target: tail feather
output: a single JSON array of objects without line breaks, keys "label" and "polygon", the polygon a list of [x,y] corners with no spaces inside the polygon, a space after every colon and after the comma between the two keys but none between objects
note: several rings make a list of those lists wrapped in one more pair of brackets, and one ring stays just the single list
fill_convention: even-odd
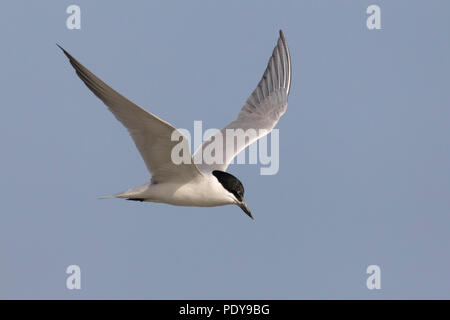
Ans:
[{"label": "tail feather", "polygon": [[112,199],[117,197],[113,195],[108,195],[110,196],[103,196],[96,198],[99,199]]},{"label": "tail feather", "polygon": [[123,192],[112,195],[104,196],[97,198],[100,199],[106,199],[119,198],[126,199],[130,198],[131,200],[138,199],[140,199],[137,201],[143,201],[141,196],[142,196],[143,191],[144,191],[148,188],[148,184],[144,184],[144,185],[129,189]]}]

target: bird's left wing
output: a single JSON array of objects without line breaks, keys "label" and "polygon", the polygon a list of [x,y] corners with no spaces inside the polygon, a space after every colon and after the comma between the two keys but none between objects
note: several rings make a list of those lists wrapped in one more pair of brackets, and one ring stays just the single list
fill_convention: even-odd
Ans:
[{"label": "bird's left wing", "polygon": [[[101,99],[118,120],[127,128],[146,165],[152,176],[152,182],[155,183],[162,180],[167,181],[186,181],[201,175],[200,171],[193,162],[190,153],[186,158],[190,160],[177,164],[172,160],[172,150],[177,144],[182,144],[180,148],[181,152],[189,152],[189,144],[186,138],[170,124],[143,109],[117,92],[92,73],[65,50],[58,45],[69,59],[77,74],[86,85],[97,97]],[[177,141],[172,141],[171,137],[174,132],[176,132]]]},{"label": "bird's left wing", "polygon": [[[280,29],[280,35],[264,74],[257,87],[249,97],[235,120],[230,123],[214,135],[199,148],[194,155],[197,165],[199,169],[206,172],[216,170],[225,171],[235,156],[249,145],[258,139],[267,134],[272,130],[286,110],[291,81],[291,62],[289,50],[286,40],[282,31]],[[222,139],[222,144],[214,144],[223,147],[219,150],[214,150],[213,144],[218,139]],[[222,155],[208,155],[211,150],[222,152]]]}]

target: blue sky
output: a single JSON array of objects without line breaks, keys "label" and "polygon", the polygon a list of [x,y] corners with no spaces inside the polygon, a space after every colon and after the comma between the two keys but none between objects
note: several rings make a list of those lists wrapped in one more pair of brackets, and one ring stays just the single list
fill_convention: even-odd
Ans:
[{"label": "blue sky", "polygon": [[[449,252],[450,166],[449,124],[450,24],[448,1],[309,1],[230,1],[222,3],[207,1],[136,1],[131,5],[122,1],[4,1],[0,15],[2,112],[0,119],[0,195],[0,298],[58,298],[62,299],[121,298],[155,299],[178,298],[246,298],[329,299],[450,298]],[[283,28],[292,54],[293,77],[287,112],[276,127],[280,130],[280,171],[274,176],[261,176],[259,165],[233,165],[228,170],[243,182],[255,222],[247,218],[238,207],[190,208],[115,200],[97,200],[98,196],[114,193],[147,182],[151,177],[126,131],[82,83],[55,44],[60,43],[80,61],[119,92],[175,126],[192,130],[194,120],[202,120],[204,128],[220,128],[233,119],[260,79],[277,38],[279,29]],[[73,263],[81,267],[82,290],[67,290],[65,269]],[[375,264],[381,267],[381,290],[366,289],[366,267]],[[81,7],[81,30],[66,29],[67,7],[73,3]],[[368,30],[366,8],[372,4],[380,5],[382,30]]]}]

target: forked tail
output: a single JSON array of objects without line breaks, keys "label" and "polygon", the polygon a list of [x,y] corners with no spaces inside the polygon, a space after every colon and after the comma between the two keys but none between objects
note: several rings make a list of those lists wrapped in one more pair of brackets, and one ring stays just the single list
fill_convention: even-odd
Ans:
[{"label": "forked tail", "polygon": [[119,198],[123,199],[132,200],[142,201],[143,197],[142,196],[144,191],[148,188],[148,184],[145,184],[140,186],[129,189],[123,192],[112,195],[104,196],[99,197],[98,199],[108,199]]}]

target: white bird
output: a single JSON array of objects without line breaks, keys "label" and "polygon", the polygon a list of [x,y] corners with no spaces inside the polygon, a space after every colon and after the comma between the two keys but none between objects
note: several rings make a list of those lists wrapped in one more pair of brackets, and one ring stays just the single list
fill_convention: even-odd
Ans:
[{"label": "white bird", "polygon": [[[206,164],[202,163],[197,166],[191,159],[190,163],[175,164],[171,158],[171,152],[174,146],[181,143],[189,150],[187,138],[178,131],[181,141],[171,141],[171,135],[177,129],[165,121],[140,107],[120,94],[110,87],[81,64],[59,45],[58,46],[69,59],[77,74],[85,84],[109,109],[120,122],[127,128],[147,167],[152,176],[149,183],[128,190],[109,197],[130,200],[165,203],[180,206],[190,206],[209,207],[236,204],[253,220],[253,217],[244,199],[244,189],[242,183],[235,177],[225,171],[235,156],[249,145],[272,130],[286,110],[287,106],[291,80],[291,61],[288,46],[281,29],[279,38],[271,56],[263,76],[256,88],[249,97],[235,120],[222,129],[222,134],[227,129],[255,129],[258,134],[252,139],[246,139],[234,148],[235,153],[229,154],[223,151],[224,157],[221,163]],[[201,152],[213,139],[205,142],[197,152]]]}]

